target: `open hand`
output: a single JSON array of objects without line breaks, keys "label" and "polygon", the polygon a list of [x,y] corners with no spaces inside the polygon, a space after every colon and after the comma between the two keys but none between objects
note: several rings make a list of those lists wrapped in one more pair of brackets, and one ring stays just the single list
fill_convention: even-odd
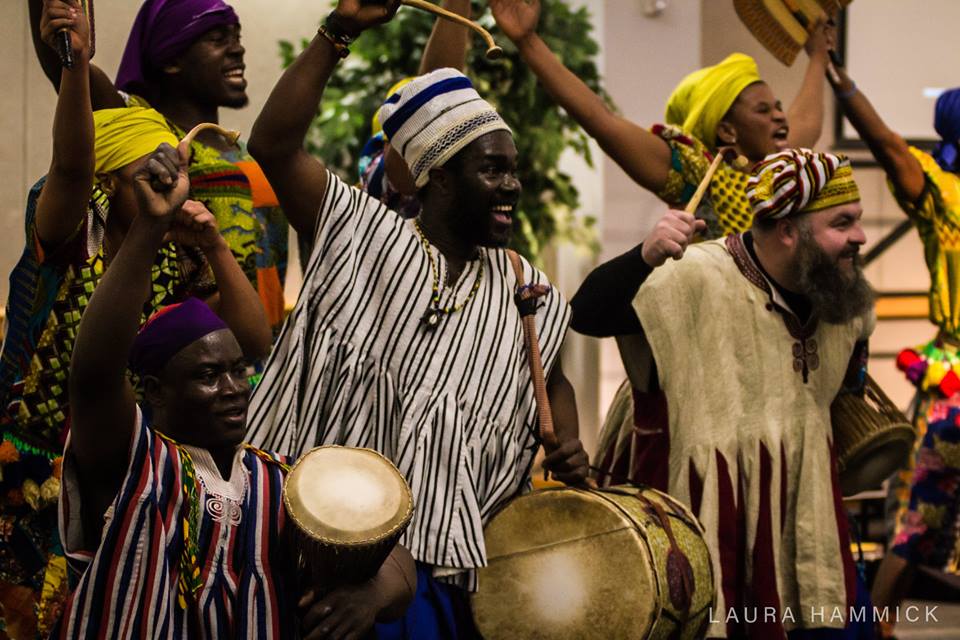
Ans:
[{"label": "open hand", "polygon": [[703,220],[699,220],[689,213],[677,210],[669,210],[657,223],[642,245],[642,257],[647,264],[654,268],[659,267],[669,258],[680,259],[688,245],[692,242],[695,235],[706,230],[706,224]]},{"label": "open hand", "polygon": [[508,38],[516,44],[531,34],[535,33],[540,14],[540,0],[490,0],[489,4],[496,23]]},{"label": "open hand", "polygon": [[387,22],[393,18],[400,5],[400,0],[384,0],[376,3],[369,0],[339,0],[332,16],[340,27],[347,31],[349,35],[355,37],[365,30]]},{"label": "open hand", "polygon": [[542,462],[543,468],[551,473],[555,479],[569,485],[584,484],[589,472],[589,460],[581,441],[575,438],[563,442],[555,449],[547,454]]},{"label": "open hand", "polygon": [[342,586],[318,600],[313,590],[304,595],[299,602],[301,617],[301,630],[304,640],[360,640],[373,626],[381,605],[376,588],[371,580],[359,585]]},{"label": "open hand", "polygon": [[89,54],[90,36],[88,19],[82,10],[78,0],[43,0],[43,7],[40,22],[40,33],[42,41],[55,51],[59,50],[57,33],[65,29],[69,31],[75,59],[87,59]]},{"label": "open hand", "polygon": [[141,214],[172,221],[174,216],[178,213],[186,200],[189,192],[189,180],[185,165],[181,164],[177,149],[166,143],[162,143],[148,158],[146,162],[137,172],[134,177],[134,183]]}]

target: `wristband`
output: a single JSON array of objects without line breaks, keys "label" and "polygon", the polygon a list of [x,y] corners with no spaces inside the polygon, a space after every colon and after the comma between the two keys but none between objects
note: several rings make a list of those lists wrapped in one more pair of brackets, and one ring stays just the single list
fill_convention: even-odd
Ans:
[{"label": "wristband", "polygon": [[852,97],[857,94],[858,90],[857,85],[851,79],[851,86],[849,89],[842,91],[839,90],[839,87],[835,87],[835,93],[836,97],[840,100],[846,100]]},{"label": "wristband", "polygon": [[341,59],[346,58],[350,52],[348,45],[343,42],[329,30],[326,24],[319,26],[318,34],[327,39],[334,48],[337,56]]}]

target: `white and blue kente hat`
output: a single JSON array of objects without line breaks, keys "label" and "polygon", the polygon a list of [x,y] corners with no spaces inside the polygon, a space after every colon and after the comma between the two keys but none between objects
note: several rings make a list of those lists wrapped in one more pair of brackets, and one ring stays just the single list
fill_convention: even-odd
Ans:
[{"label": "white and blue kente hat", "polygon": [[389,96],[379,111],[384,133],[391,144],[402,156],[409,168],[418,188],[428,183],[430,169],[442,165],[471,142],[490,132],[498,130],[512,131],[490,104],[481,98],[469,79],[457,70],[444,68],[416,78]]}]

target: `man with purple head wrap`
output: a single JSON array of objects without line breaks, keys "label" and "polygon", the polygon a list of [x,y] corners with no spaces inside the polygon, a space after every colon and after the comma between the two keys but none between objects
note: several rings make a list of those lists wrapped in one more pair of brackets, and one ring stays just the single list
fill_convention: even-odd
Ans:
[{"label": "man with purple head wrap", "polygon": [[[167,234],[183,236],[179,214],[189,187],[157,152],[135,177],[141,212],[93,295],[80,323],[68,380],[74,420],[65,449],[59,523],[64,548],[79,576],[52,637],[61,638],[333,638],[359,637],[379,618],[400,615],[411,597],[415,581],[413,563],[407,550],[397,546],[374,578],[365,584],[340,587],[318,599],[290,568],[293,559],[283,544],[287,520],[280,497],[289,459],[243,444],[249,392],[248,361],[231,329],[205,303],[194,297],[159,310],[137,331],[143,303],[150,291],[152,261]],[[144,419],[125,373],[128,365],[140,375],[150,420]]]},{"label": "man with purple head wrap", "polygon": [[131,93],[142,93],[146,87],[146,78],[151,69],[159,70],[185,52],[199,37],[216,28],[239,25],[239,19],[232,7],[221,0],[147,0],[142,6],[136,18],[117,74],[116,85],[119,90]]},{"label": "man with purple head wrap", "polygon": [[[931,155],[911,145],[889,128],[854,82],[840,69],[841,82],[834,87],[845,114],[885,170],[892,192],[901,208],[914,223],[921,240],[930,277],[929,318],[938,330],[936,336],[926,344],[903,350],[898,358],[898,366],[917,389],[913,421],[919,434],[915,458],[892,479],[889,501],[892,519],[891,550],[883,560],[874,583],[873,598],[877,607],[896,607],[909,588],[916,564],[960,574],[960,549],[953,524],[960,507],[960,488],[949,489],[946,479],[960,472],[960,464],[942,453],[948,444],[960,441],[960,431],[950,410],[960,401],[960,366],[956,365],[960,344],[960,217],[960,159],[957,152],[960,139],[960,89],[947,90],[937,99],[933,125],[941,140]],[[892,637],[893,624],[881,624],[882,637]],[[942,513],[937,519],[922,517],[922,513]]]}]

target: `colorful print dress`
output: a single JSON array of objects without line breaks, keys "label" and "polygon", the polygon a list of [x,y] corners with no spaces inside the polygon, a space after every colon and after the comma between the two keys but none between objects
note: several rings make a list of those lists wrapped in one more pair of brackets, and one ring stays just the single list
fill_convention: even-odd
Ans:
[{"label": "colorful print dress", "polygon": [[[62,451],[69,425],[68,384],[69,365],[79,320],[105,268],[104,233],[110,201],[96,188],[86,218],[74,234],[57,248],[44,247],[36,234],[36,204],[45,179],[41,179],[29,192],[26,211],[25,250],[11,274],[6,312],[7,326],[0,363],[0,519],[0,584],[26,586],[38,593],[40,632],[56,617],[64,594],[65,562],[56,531],[56,502],[60,492]],[[207,297],[216,291],[211,271],[200,253],[169,244],[160,251],[153,267],[153,294],[144,309],[144,320],[151,312],[192,295]]]},{"label": "colorful print dress", "polygon": [[904,350],[898,357],[897,365],[917,388],[914,416],[918,439],[914,457],[895,479],[893,491],[898,508],[893,551],[916,562],[955,573],[960,572],[960,552],[957,548],[955,524],[960,496],[960,427],[958,421],[960,402],[960,251],[960,177],[942,169],[930,155],[913,147],[911,152],[919,162],[926,177],[924,190],[916,202],[910,202],[894,191],[898,204],[914,223],[924,247],[925,260],[930,274],[929,318],[939,329],[938,335],[927,344]]}]

